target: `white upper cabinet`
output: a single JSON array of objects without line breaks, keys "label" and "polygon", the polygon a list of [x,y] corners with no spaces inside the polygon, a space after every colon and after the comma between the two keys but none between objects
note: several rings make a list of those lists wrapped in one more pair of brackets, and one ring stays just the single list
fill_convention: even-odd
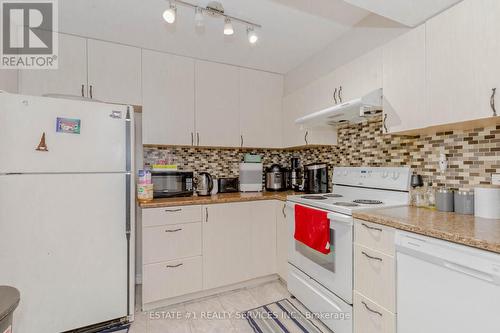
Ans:
[{"label": "white upper cabinet", "polygon": [[58,69],[54,70],[45,69],[45,70],[19,70],[20,89],[20,93],[28,95],[33,95],[40,96],[46,94],[60,94],[87,97],[87,39],[70,35],[63,34],[59,34],[59,42]]},{"label": "white upper cabinet", "polygon": [[282,147],[282,128],[281,124],[282,112],[283,86],[283,75],[274,74],[255,70],[240,68],[240,122],[241,142],[244,147],[275,148]]},{"label": "white upper cabinet", "polygon": [[142,104],[141,91],[141,49],[117,44],[94,40],[88,40],[88,73],[89,97],[107,102],[138,105]]},{"label": "white upper cabinet", "polygon": [[394,40],[388,44],[383,49],[383,93],[384,97],[383,101],[384,117],[384,132],[393,133],[425,127],[429,121],[426,113],[425,94],[426,81],[425,66],[425,25],[420,26]]},{"label": "white upper cabinet", "polygon": [[11,93],[17,93],[18,91],[18,78],[19,72],[18,70],[6,69],[7,70],[1,69],[0,72],[0,90],[2,90]]},{"label": "white upper cabinet", "polygon": [[239,69],[236,67],[217,63],[202,61],[196,61],[195,97],[196,113],[196,127],[197,133],[196,143],[201,146],[210,146],[239,147],[241,144],[239,114],[239,94],[240,90],[239,85]]},{"label": "white upper cabinet", "polygon": [[500,62],[497,57],[500,52],[500,44],[498,36],[500,29],[500,3],[495,0],[466,0],[430,20],[426,23],[427,29],[427,108],[433,125],[458,122],[489,117],[493,115],[490,103],[492,88],[500,88]]},{"label": "white upper cabinet", "polygon": [[334,75],[339,85],[340,94],[339,92],[337,96],[341,96],[339,102],[346,102],[353,99],[359,98],[373,91],[382,87],[382,68],[383,64],[382,57],[382,48],[377,48],[339,68],[340,69],[335,70]]},{"label": "white upper cabinet", "polygon": [[151,51],[143,50],[142,56],[143,124],[143,144],[150,144],[194,145],[195,130],[194,126],[195,122],[194,69],[194,59],[182,57]]},{"label": "white upper cabinet", "polygon": [[301,146],[306,144],[305,139],[305,132],[299,126],[295,124],[295,119],[301,117],[302,113],[305,104],[304,97],[304,93],[302,89],[301,89],[287,95],[283,99],[283,115],[282,119],[283,141],[283,145],[286,147]]}]

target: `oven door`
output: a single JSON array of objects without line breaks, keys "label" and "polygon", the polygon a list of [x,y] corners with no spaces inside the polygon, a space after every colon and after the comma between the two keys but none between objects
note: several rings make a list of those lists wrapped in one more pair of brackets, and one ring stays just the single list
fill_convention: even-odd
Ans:
[{"label": "oven door", "polygon": [[289,244],[288,258],[290,263],[349,304],[352,304],[353,276],[353,221],[351,216],[342,214],[329,212],[328,216],[330,220],[330,234],[331,252],[326,255],[310,248],[302,243],[294,239],[295,223],[295,219],[294,208],[295,204],[288,202],[287,204],[291,209],[287,215],[288,223],[291,230]]}]

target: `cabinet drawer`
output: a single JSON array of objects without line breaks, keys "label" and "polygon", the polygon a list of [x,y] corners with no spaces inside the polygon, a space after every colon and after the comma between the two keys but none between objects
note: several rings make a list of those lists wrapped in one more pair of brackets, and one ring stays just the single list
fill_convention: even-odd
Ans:
[{"label": "cabinet drawer", "polygon": [[164,299],[199,291],[202,289],[202,256],[189,258],[147,265],[143,265],[143,302],[148,303]]},{"label": "cabinet drawer", "polygon": [[375,224],[360,220],[357,220],[355,224],[355,243],[384,253],[389,255],[394,256],[395,251],[394,236],[394,229]]},{"label": "cabinet drawer", "polygon": [[143,228],[143,263],[147,264],[181,258],[190,257],[201,255],[201,251],[202,227],[200,222],[196,223],[192,223]]},{"label": "cabinet drawer", "polygon": [[188,223],[195,222],[202,222],[202,214],[201,205],[195,206],[181,206],[175,207],[153,208],[142,209],[142,219],[143,227],[176,224]]},{"label": "cabinet drawer", "polygon": [[359,245],[354,245],[354,252],[355,268],[354,289],[369,298],[376,303],[390,311],[395,312],[395,270],[394,257],[386,255],[382,253]]},{"label": "cabinet drawer", "polygon": [[354,333],[396,333],[396,318],[394,314],[384,309],[355,291],[354,296],[353,311],[354,309]]}]

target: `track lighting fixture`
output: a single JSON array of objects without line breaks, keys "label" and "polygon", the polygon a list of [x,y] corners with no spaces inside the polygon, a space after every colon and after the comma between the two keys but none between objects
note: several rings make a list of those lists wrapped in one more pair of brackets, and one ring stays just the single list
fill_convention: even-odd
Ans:
[{"label": "track lighting fixture", "polygon": [[167,23],[172,24],[175,22],[176,18],[176,9],[175,5],[171,2],[169,2],[169,8],[168,8],[164,11],[163,16],[164,19]]},{"label": "track lighting fixture", "polygon": [[253,27],[248,27],[247,30],[248,39],[249,43],[253,44],[257,43],[258,39],[258,36]]},{"label": "track lighting fixture", "polygon": [[234,33],[233,21],[247,26],[247,34],[249,43],[254,44],[258,42],[259,37],[256,30],[262,28],[261,25],[242,19],[228,15],[224,12],[224,8],[220,2],[214,1],[209,2],[207,6],[203,8],[182,0],[169,0],[169,6],[163,14],[163,18],[167,23],[172,24],[176,21],[177,5],[193,8],[195,12],[194,20],[196,28],[200,28],[204,26],[204,22],[205,16],[209,16],[217,18],[220,17],[224,19],[224,26],[223,33],[228,36],[233,35]]},{"label": "track lighting fixture", "polygon": [[198,28],[200,28],[204,26],[204,22],[203,9],[200,7],[196,7],[195,10],[195,26]]},{"label": "track lighting fixture", "polygon": [[225,19],[224,28],[224,35],[232,35],[234,34],[234,30],[230,19],[226,17]]}]

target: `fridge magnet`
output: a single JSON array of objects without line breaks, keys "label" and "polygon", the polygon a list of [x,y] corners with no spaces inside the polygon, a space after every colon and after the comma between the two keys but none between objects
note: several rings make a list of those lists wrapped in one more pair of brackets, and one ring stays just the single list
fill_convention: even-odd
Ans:
[{"label": "fridge magnet", "polygon": [[45,133],[44,131],[41,137],[40,141],[36,149],[36,151],[43,151],[47,152],[48,150],[48,148],[46,144]]},{"label": "fridge magnet", "polygon": [[60,133],[76,134],[80,134],[81,123],[80,119],[60,118],[58,116],[56,123],[56,131]]}]

